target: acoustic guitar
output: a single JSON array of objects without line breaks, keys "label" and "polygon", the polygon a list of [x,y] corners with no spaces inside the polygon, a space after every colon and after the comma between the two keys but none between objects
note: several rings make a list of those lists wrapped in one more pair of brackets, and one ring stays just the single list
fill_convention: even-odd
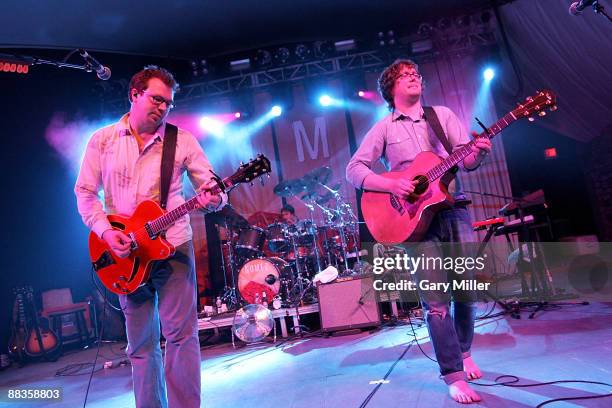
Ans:
[{"label": "acoustic guitar", "polygon": [[[444,160],[432,152],[426,151],[419,153],[409,167],[402,171],[382,173],[381,176],[392,179],[408,179],[416,181],[414,193],[407,197],[402,197],[384,192],[364,191],[361,200],[362,211],[367,227],[376,241],[386,245],[395,245],[405,241],[412,242],[420,241],[426,232],[434,215],[442,209],[452,207],[454,200],[448,192],[448,185],[455,176],[453,168],[472,152],[473,140],[455,151]],[[523,118],[533,121],[533,114],[546,115],[545,109],[556,110],[555,96],[550,90],[543,90],[528,98],[521,104],[479,135],[476,138],[492,138],[512,123]]]}]

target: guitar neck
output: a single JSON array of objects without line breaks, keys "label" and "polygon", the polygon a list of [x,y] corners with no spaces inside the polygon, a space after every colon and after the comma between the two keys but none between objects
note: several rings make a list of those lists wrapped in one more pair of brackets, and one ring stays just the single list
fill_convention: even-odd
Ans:
[{"label": "guitar neck", "polygon": [[[471,147],[475,144],[475,139],[455,151],[440,163],[429,171],[426,175],[429,181],[431,182],[439,178],[463,160],[472,153]],[[479,134],[476,138],[486,138],[491,139],[512,123],[518,119],[512,112],[510,112],[500,119],[493,125],[485,131]]]},{"label": "guitar neck", "polygon": [[[193,197],[181,205],[150,222],[149,225],[153,234],[156,235],[166,230],[175,222],[187,214],[193,211],[201,208],[196,196]],[[213,196],[224,191],[229,191],[234,185],[230,179],[231,178],[226,178],[221,182],[224,187],[223,190],[218,184],[208,190]]]}]

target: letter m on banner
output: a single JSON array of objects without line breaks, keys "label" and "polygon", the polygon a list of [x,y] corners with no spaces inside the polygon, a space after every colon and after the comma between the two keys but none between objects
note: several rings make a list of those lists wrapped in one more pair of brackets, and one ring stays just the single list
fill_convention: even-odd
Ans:
[{"label": "letter m on banner", "polygon": [[328,158],[329,156],[329,150],[325,118],[323,117],[316,117],[314,120],[314,128],[313,143],[309,137],[302,121],[297,121],[293,122],[293,128],[296,145],[297,154],[299,162],[304,162],[305,158],[304,151],[304,145],[308,152],[310,159],[317,159],[319,154],[319,142],[322,146],[323,157]]}]

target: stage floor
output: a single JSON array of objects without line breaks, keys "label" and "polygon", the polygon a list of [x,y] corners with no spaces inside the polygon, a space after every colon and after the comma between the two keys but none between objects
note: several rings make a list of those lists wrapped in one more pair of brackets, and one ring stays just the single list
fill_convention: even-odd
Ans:
[{"label": "stage floor", "polygon": [[[205,407],[428,407],[459,406],[447,397],[445,385],[438,378],[437,365],[426,358],[416,346],[410,325],[400,325],[369,333],[326,338],[318,337],[285,341],[281,339],[275,344],[263,344],[235,349],[229,344],[204,347],[202,351],[202,400]],[[473,356],[485,374],[482,382],[490,383],[500,375],[516,375],[525,383],[580,379],[612,383],[610,360],[612,345],[612,304],[595,303],[587,306],[568,306],[539,313],[534,320],[527,319],[529,313],[523,312],[521,321],[507,316],[478,321],[473,349]],[[74,376],[55,376],[56,371],[70,364],[92,362],[96,349],[68,353],[53,363],[32,363],[22,368],[12,367],[0,373],[1,406],[8,406],[5,399],[8,388],[63,387],[63,401],[54,403],[21,403],[12,405],[20,407],[34,406],[78,407],[83,405],[89,370],[84,369]],[[606,386],[567,383],[524,388],[474,386],[484,399],[478,406],[493,407],[533,407],[548,399],[571,396],[585,396],[609,392]],[[131,385],[130,366],[99,370],[94,374],[87,407],[134,407]],[[101,351],[97,369],[107,360],[119,361],[125,358],[121,344],[105,344]],[[554,407],[596,407],[611,406],[612,398],[556,403]],[[415,328],[424,351],[433,356],[425,327]],[[378,385],[372,383],[384,379],[388,382]],[[478,311],[485,313],[485,304]]]}]

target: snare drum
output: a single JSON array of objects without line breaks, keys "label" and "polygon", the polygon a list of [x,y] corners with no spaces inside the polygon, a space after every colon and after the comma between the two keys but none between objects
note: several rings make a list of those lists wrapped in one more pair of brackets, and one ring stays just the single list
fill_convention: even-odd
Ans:
[{"label": "snare drum", "polygon": [[263,247],[266,235],[265,231],[261,228],[253,226],[249,227],[250,228],[241,229],[235,247],[236,245],[237,252],[245,253],[249,255],[253,255],[261,252]]},{"label": "snare drum", "polygon": [[268,242],[268,246],[270,251],[279,253],[280,252],[284,252],[288,249],[289,245],[287,234],[287,225],[282,223],[277,222],[267,226]]},{"label": "snare drum", "polygon": [[256,303],[257,298],[260,302],[262,298],[262,292],[266,292],[267,301],[270,303],[274,297],[280,292],[281,286],[287,279],[291,279],[291,271],[288,265],[284,260],[274,257],[249,260],[241,268],[238,275],[238,289],[243,299],[251,304]]}]

